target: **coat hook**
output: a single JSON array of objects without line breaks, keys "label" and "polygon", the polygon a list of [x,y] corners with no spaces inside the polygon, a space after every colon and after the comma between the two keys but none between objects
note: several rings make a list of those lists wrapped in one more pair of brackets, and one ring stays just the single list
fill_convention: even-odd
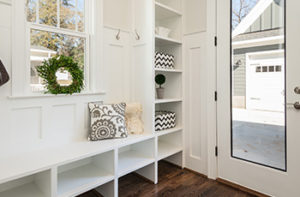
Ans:
[{"label": "coat hook", "polygon": [[117,34],[116,37],[117,40],[120,40],[120,29],[119,29]]},{"label": "coat hook", "polygon": [[136,40],[140,40],[140,36],[137,31],[135,28]]}]

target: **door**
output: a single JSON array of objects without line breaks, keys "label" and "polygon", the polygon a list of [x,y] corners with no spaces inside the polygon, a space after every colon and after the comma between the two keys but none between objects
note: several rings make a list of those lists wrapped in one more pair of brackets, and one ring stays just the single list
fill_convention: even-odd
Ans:
[{"label": "door", "polygon": [[[196,34],[190,35],[184,37],[184,43],[185,83],[185,99],[185,113],[184,117],[186,122],[185,127],[185,167],[205,175],[207,175],[207,138],[206,134],[207,128],[207,98],[206,100],[207,90],[206,88],[207,84],[207,79],[206,75],[207,71],[205,62],[206,52],[204,42],[205,44],[206,37],[205,33],[200,33]],[[194,117],[198,117],[196,122]]]},{"label": "door", "polygon": [[[217,2],[217,35],[218,39],[217,54],[217,83],[218,99],[217,106],[218,148],[219,152],[218,159],[218,177],[234,183],[271,196],[288,197],[299,196],[300,159],[299,154],[300,134],[299,130],[300,124],[300,111],[295,108],[293,104],[300,100],[300,95],[295,93],[294,88],[300,85],[300,79],[299,75],[300,69],[298,58],[300,54],[300,39],[299,35],[300,25],[299,21],[300,15],[299,9],[300,1],[295,0],[250,0],[223,0]],[[283,51],[283,55],[279,54]]]}]

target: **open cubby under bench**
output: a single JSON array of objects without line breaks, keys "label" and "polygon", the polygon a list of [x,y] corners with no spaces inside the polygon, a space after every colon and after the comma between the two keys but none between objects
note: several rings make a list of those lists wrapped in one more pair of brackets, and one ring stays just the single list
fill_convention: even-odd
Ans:
[{"label": "open cubby under bench", "polygon": [[[157,152],[161,136],[157,134],[144,135],[131,135],[127,138],[123,139],[118,139],[106,140],[95,142],[80,142],[49,148],[41,148],[37,147],[35,151],[25,151],[21,154],[15,153],[0,157],[0,197],[65,197],[76,196],[95,188],[104,196],[118,196],[118,178],[134,171],[157,184],[157,162],[162,159],[162,155]],[[175,154],[182,154],[178,152],[182,151],[182,147],[176,147]],[[170,156],[169,152],[166,156]]]}]

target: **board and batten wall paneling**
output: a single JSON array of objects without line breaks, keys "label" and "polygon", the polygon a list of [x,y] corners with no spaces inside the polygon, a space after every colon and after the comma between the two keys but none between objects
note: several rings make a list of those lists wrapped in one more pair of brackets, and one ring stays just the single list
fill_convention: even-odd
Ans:
[{"label": "board and batten wall paneling", "polygon": [[153,17],[154,10],[154,6],[153,1],[147,0],[133,0],[133,6],[134,10],[133,15],[133,29],[136,30],[140,37],[138,40],[135,32],[133,32],[131,37],[132,41],[131,53],[132,59],[132,65],[131,69],[132,77],[131,87],[132,87],[131,95],[134,102],[140,102],[143,107],[143,113],[144,129],[146,133],[152,133],[154,130],[154,113],[155,87],[153,82],[154,76],[153,61],[154,63],[154,15]]},{"label": "board and batten wall paneling", "polygon": [[125,31],[121,31],[119,35],[121,39],[117,40],[116,36],[118,33],[118,29],[108,28],[104,28],[104,73],[105,89],[107,94],[105,98],[111,102],[115,102],[130,101],[130,96],[131,88],[130,90],[131,69],[130,34]]},{"label": "board and batten wall paneling", "polygon": [[103,3],[104,8],[103,13],[104,24],[105,26],[123,30],[127,31],[131,31],[132,27],[132,0],[104,0]]},{"label": "board and batten wall paneling", "polygon": [[193,33],[206,31],[207,17],[207,5],[206,7],[207,0],[183,0],[183,4],[184,12],[183,10],[184,28],[184,34],[193,34]]},{"label": "board and batten wall paneling", "polygon": [[[87,103],[92,102],[101,101],[105,99],[102,93],[95,93],[83,95],[71,96],[52,96],[30,97],[11,97],[12,93],[12,78],[8,83],[0,87],[0,155],[4,156],[16,152],[20,153],[36,149],[36,147],[55,146],[60,143],[67,143],[82,140],[86,140],[88,133],[88,119]],[[8,71],[9,75],[12,76],[12,45],[11,40],[13,39],[12,34],[12,6],[10,0],[0,0],[0,58]],[[98,77],[102,78],[103,73],[99,73]]]},{"label": "board and batten wall paneling", "polygon": [[185,69],[185,105],[186,103],[185,110],[185,166],[188,168],[200,173],[207,175],[207,143],[206,145],[207,137],[207,111],[206,107],[207,103],[207,71],[205,61],[206,63],[206,52],[205,47],[206,39],[205,33],[192,34],[194,35],[185,36],[184,41],[184,49],[185,57],[184,55]]}]

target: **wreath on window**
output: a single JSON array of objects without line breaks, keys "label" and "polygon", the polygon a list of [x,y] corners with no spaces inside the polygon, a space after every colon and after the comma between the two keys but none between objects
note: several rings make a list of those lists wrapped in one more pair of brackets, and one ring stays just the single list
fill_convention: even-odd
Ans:
[{"label": "wreath on window", "polygon": [[[45,85],[46,91],[45,93],[49,93],[57,95],[58,94],[68,94],[72,95],[74,93],[80,93],[82,90],[84,86],[84,75],[83,71],[78,65],[78,63],[73,60],[73,58],[67,56],[61,55],[59,55],[44,61],[42,65],[38,66],[37,69],[38,75],[42,78],[44,82],[42,83]],[[58,80],[57,73],[64,73],[62,72],[69,73],[71,78],[71,79],[68,80],[69,84],[61,84]]]}]

